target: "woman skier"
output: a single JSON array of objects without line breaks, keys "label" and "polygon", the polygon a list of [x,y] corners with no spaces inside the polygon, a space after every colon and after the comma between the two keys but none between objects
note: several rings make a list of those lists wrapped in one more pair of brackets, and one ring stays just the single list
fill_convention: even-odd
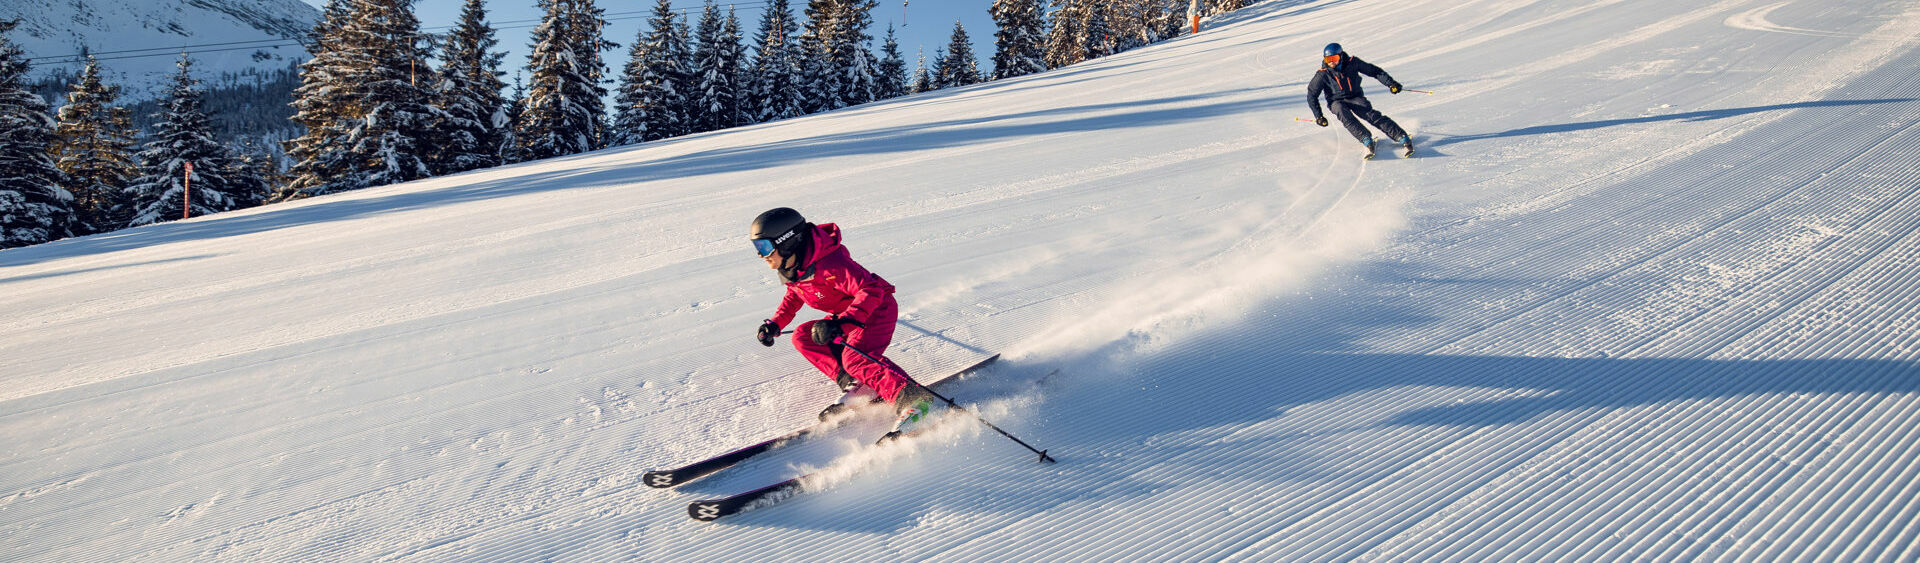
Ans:
[{"label": "woman skier", "polygon": [[805,358],[840,387],[844,395],[820,414],[821,420],[848,408],[851,400],[876,396],[895,405],[896,421],[890,436],[914,433],[933,408],[933,396],[883,354],[895,330],[899,310],[892,285],[852,260],[836,224],[811,224],[792,208],[779,207],[760,214],[751,224],[749,236],[760,257],[779,274],[787,289],[772,318],[765,320],[756,333],[759,343],[772,347],[785,326],[794,319],[803,304],[829,314],[825,318],[801,324],[794,333],[793,344]]},{"label": "woman skier", "polygon": [[1374,156],[1375,140],[1360,120],[1371,123],[1391,139],[1404,145],[1403,156],[1411,156],[1414,148],[1409,135],[1391,119],[1373,108],[1365,97],[1360,84],[1360,75],[1372,76],[1388,87],[1390,93],[1397,94],[1402,90],[1402,86],[1382,69],[1347,54],[1338,43],[1330,43],[1323,49],[1323,63],[1309,83],[1308,98],[1317,125],[1327,127],[1328,122],[1320,107],[1320,97],[1325,94],[1329,107],[1345,128],[1363,144],[1367,151],[1363,158],[1370,159]]}]

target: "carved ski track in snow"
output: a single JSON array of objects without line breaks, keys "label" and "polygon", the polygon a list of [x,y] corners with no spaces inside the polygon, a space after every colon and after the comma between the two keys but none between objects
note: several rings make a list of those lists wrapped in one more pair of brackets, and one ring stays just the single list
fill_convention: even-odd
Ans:
[{"label": "carved ski track in snow", "polygon": [[1782,26],[1769,21],[1768,16],[1774,11],[1792,2],[1779,2],[1750,10],[1728,17],[1723,23],[1728,26],[1741,29],[1770,32],[1794,34],[1822,37],[1845,37],[1846,35],[1833,32]]}]

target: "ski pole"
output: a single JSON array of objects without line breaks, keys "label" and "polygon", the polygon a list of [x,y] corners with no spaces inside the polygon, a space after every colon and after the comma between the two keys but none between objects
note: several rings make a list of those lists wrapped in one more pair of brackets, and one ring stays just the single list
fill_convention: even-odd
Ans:
[{"label": "ski pole", "polygon": [[1425,90],[1409,89],[1403,88],[1402,91],[1408,92],[1422,93],[1430,95],[1434,94],[1436,92]]},{"label": "ski pole", "polygon": [[[959,406],[953,399],[946,397],[919,383],[911,377],[904,374],[901,374],[912,384],[919,387],[935,397],[948,404],[950,408],[964,412],[983,424],[1029,450],[1039,454],[1039,462],[1052,462],[1057,463],[1057,461],[1049,456],[1046,450],[1037,449],[1017,437],[1002,429],[969,410]],[[843,338],[840,342],[849,350],[852,350],[871,361],[882,365],[886,365],[876,358],[850,345],[846,345]]]},{"label": "ski pole", "polygon": [[1298,117],[1295,117],[1294,120],[1300,122],[1307,122],[1311,123],[1316,121],[1315,120]]}]

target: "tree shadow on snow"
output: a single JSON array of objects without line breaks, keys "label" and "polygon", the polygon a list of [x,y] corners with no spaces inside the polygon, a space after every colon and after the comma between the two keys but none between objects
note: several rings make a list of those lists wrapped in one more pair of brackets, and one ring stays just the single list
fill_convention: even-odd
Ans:
[{"label": "tree shadow on snow", "polygon": [[[275,207],[258,212],[211,216],[197,221],[164,223],[95,236],[74,238],[0,252],[0,268],[156,245],[238,236],[281,229],[524,194],[629,185],[772,168],[833,157],[858,156],[885,158],[893,154],[986,143],[1002,139],[1097,131],[1120,135],[1131,129],[1262,110],[1280,103],[1269,97],[1220,100],[1263,89],[1253,88],[1127,102],[1062,106],[1039,110],[873,128],[760,143],[722,147],[652,160],[558,169],[568,160],[600,159],[610,152],[636,148],[622,147],[517,165],[541,167],[539,172],[513,173],[512,167],[483,170],[426,180],[446,185],[426,188],[408,184],[357,191]],[[684,143],[704,135],[657,142],[648,146]]]},{"label": "tree shadow on snow", "polygon": [[1207,20],[1207,27],[1202,29],[1202,36],[1210,28],[1250,21],[1260,21],[1289,18],[1353,3],[1358,0],[1271,0],[1256,3],[1236,11],[1215,15]]},{"label": "tree shadow on snow", "polygon": [[[1110,510],[1178,488],[1194,488],[1192,503],[1216,503],[1224,510],[1296,511],[1308,518],[1314,502],[1288,496],[1360,487],[1426,458],[1430,451],[1409,453],[1361,467],[1351,463],[1353,439],[1404,429],[1429,438],[1395,446],[1443,448],[1454,441],[1445,437],[1563,416],[1590,417],[1622,409],[1691,401],[1783,394],[1887,394],[1920,392],[1920,363],[1899,361],[1836,359],[1762,361],[1665,358],[1531,357],[1364,353],[1356,342],[1436,320],[1413,312],[1403,298],[1353,296],[1266,304],[1278,313],[1182,341],[1166,353],[1134,353],[1147,342],[1121,341],[1074,358],[1048,359],[1046,365],[1009,363],[953,390],[963,402],[1032,395],[1002,426],[1057,457],[1061,464],[1036,464],[1032,454],[987,431],[954,444],[933,444],[877,479],[885,485],[856,487],[733,519],[733,525],[890,533],[954,514],[956,525],[976,526],[981,533],[1043,513],[1099,521]],[[1476,468],[1473,479],[1490,479],[1528,458],[1525,447],[1488,455],[1494,466]],[[1018,388],[1058,367],[1057,380],[1032,389]],[[1231,487],[1194,486],[1195,475],[1206,475]],[[1474,399],[1456,402],[1439,391],[1465,389]],[[1433,280],[1437,283],[1525,284],[1495,280]],[[1586,424],[1560,424],[1554,428],[1574,432]],[[936,534],[970,539],[978,534]],[[1377,269],[1368,275],[1395,276]]]},{"label": "tree shadow on snow", "polygon": [[1824,108],[1914,102],[1915,98],[1855,100],[1828,100],[1698,111],[1661,115],[1572,123],[1531,126],[1499,132],[1467,135],[1445,135],[1435,134],[1430,130],[1425,132],[1442,138],[1426,145],[1435,147],[1466,142],[1500,138],[1584,131],[1622,125],[1674,121],[1700,122],[1765,112],[1813,108]]},{"label": "tree shadow on snow", "polygon": [[201,254],[174,258],[145,261],[122,264],[48,272],[10,277],[0,277],[0,286],[8,283],[53,278],[77,274],[173,263],[198,261],[218,257],[218,254]]}]

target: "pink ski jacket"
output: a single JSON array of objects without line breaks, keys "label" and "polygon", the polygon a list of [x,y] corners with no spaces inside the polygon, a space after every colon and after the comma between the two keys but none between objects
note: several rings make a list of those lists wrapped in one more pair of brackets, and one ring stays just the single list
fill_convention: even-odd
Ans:
[{"label": "pink ski jacket", "polygon": [[771,321],[781,327],[787,326],[794,318],[803,304],[827,313],[850,319],[865,325],[875,322],[890,323],[897,319],[897,304],[893,295],[896,288],[876,274],[871,273],[851,258],[849,252],[841,243],[841,233],[836,224],[826,223],[815,226],[810,238],[811,249],[806,253],[807,263],[798,270],[797,281],[786,284],[787,291]]}]

